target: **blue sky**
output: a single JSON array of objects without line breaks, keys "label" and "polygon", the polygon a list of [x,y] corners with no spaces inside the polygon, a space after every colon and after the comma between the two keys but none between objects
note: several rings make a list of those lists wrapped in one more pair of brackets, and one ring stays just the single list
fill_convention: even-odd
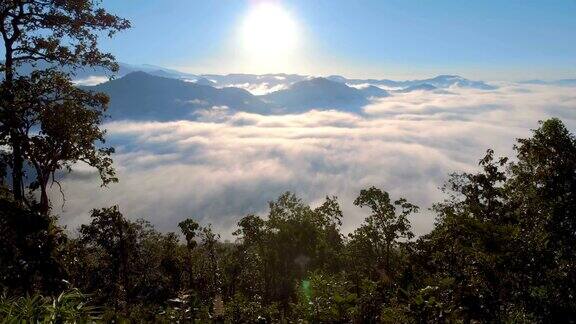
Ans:
[{"label": "blue sky", "polygon": [[[195,73],[280,72],[322,75],[341,74],[351,77],[367,77],[409,79],[447,73],[482,79],[499,80],[576,78],[576,0],[518,1],[438,1],[376,0],[352,1],[330,0],[256,1],[234,0],[173,0],[169,1],[153,0],[125,1],[105,0],[104,5],[111,11],[132,20],[133,28],[113,39],[102,43],[105,49],[112,51],[120,61],[135,64],[147,63],[177,68]],[[240,42],[240,30],[250,13],[264,2],[272,2],[290,15],[298,30],[298,45],[293,58],[277,65],[271,60],[268,65],[248,64]]]}]

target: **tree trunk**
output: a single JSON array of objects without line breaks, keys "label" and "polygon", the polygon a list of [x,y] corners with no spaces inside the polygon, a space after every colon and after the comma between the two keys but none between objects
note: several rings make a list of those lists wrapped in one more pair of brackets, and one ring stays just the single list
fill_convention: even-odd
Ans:
[{"label": "tree trunk", "polygon": [[11,133],[10,145],[12,146],[12,190],[15,201],[20,203],[24,201],[24,197],[23,172],[23,168],[24,162],[22,148],[16,131],[12,130]]},{"label": "tree trunk", "polygon": [[49,212],[50,208],[49,201],[47,193],[47,182],[49,182],[43,178],[45,177],[42,177],[40,185],[41,193],[40,205],[39,210],[42,215],[47,216]]},{"label": "tree trunk", "polygon": [[194,281],[193,262],[193,258],[192,249],[189,249],[188,252],[189,271],[189,288],[191,291],[194,286]]},{"label": "tree trunk", "polygon": [[14,73],[14,64],[12,56],[13,52],[10,44],[5,44],[5,69],[6,105],[5,109],[11,116],[7,118],[10,129],[10,144],[12,147],[12,191],[15,201],[21,203],[24,201],[23,170],[24,160],[23,155],[22,144],[17,130],[18,124],[17,112],[16,112],[14,91],[13,87]]}]

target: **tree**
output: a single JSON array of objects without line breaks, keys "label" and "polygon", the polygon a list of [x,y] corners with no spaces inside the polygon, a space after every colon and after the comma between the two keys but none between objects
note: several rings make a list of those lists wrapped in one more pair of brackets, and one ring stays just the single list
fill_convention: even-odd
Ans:
[{"label": "tree", "polygon": [[7,140],[11,148],[12,192],[17,203],[24,201],[23,167],[26,151],[26,135],[22,131],[26,126],[24,120],[28,113],[25,108],[17,105],[15,82],[18,72],[18,67],[24,64],[34,64],[39,61],[73,68],[83,66],[102,67],[117,71],[118,67],[111,54],[102,52],[98,49],[98,39],[100,34],[104,33],[111,37],[118,31],[128,28],[130,25],[128,21],[111,14],[101,7],[99,0],[76,0],[70,1],[56,0],[7,0],[0,3],[0,31],[4,45],[4,62],[0,65],[0,69],[4,74],[0,104],[0,137]]},{"label": "tree", "polygon": [[[422,280],[422,286],[431,288],[418,290],[415,294],[416,309],[421,309],[418,316],[439,319],[450,314],[463,318],[467,322],[474,320],[485,321],[503,321],[506,306],[511,304],[512,295],[509,288],[515,285],[514,277],[510,275],[512,268],[509,260],[513,258],[513,251],[519,248],[513,239],[515,231],[514,221],[511,217],[507,193],[504,186],[507,180],[505,168],[508,158],[494,159],[494,150],[488,150],[484,158],[479,161],[480,171],[476,173],[453,174],[442,190],[449,196],[445,201],[434,205],[432,209],[437,213],[434,231],[418,240],[416,256],[412,260],[416,266],[422,266],[415,271],[425,275],[414,280]],[[426,298],[433,298],[432,304]]]},{"label": "tree", "polygon": [[117,181],[110,156],[114,149],[98,146],[99,142],[104,143],[104,131],[99,127],[108,102],[106,95],[83,91],[72,84],[66,75],[51,69],[44,71],[33,71],[30,76],[16,78],[14,85],[16,90],[15,101],[16,105],[26,111],[26,115],[22,119],[22,127],[20,131],[23,136],[24,157],[28,160],[35,170],[36,178],[30,185],[31,190],[40,189],[40,199],[39,210],[41,214],[47,215],[49,211],[48,186],[49,181],[56,182],[55,173],[59,170],[64,169],[70,172],[75,163],[82,162],[89,166],[96,168],[99,172],[103,185]]},{"label": "tree", "polygon": [[306,277],[310,271],[319,270],[334,272],[342,269],[343,238],[340,231],[342,213],[335,197],[327,197],[323,203],[316,208],[311,208],[292,193],[287,192],[271,203],[267,221],[255,215],[248,215],[239,222],[239,230],[234,233],[239,239],[238,255],[241,257],[242,271],[235,276],[239,280],[237,293],[255,297],[269,308],[278,305],[282,316],[287,316],[290,311],[290,303],[297,300],[296,284]]},{"label": "tree", "polygon": [[221,293],[221,289],[220,270],[218,262],[217,247],[218,240],[220,239],[220,235],[215,233],[212,229],[210,225],[202,228],[200,232],[201,244],[203,249],[207,255],[208,259],[208,266],[207,270],[208,278],[207,282],[208,284],[208,290],[209,296],[213,298],[217,294]]},{"label": "tree", "polygon": [[574,212],[576,208],[576,139],[559,119],[554,118],[540,122],[540,128],[534,130],[531,138],[519,139],[515,148],[518,160],[509,166],[510,180],[507,187],[519,228],[517,238],[522,247],[515,259],[522,269],[520,281],[526,308],[531,309],[543,319],[558,322],[568,318],[576,318],[576,237],[576,217]]},{"label": "tree", "polygon": [[191,219],[187,219],[180,222],[178,225],[185,237],[187,250],[188,260],[188,270],[189,288],[192,289],[194,281],[194,273],[193,254],[194,250],[197,245],[196,238],[199,234],[198,232],[200,228],[199,224],[195,221]]},{"label": "tree", "polygon": [[197,232],[200,228],[199,224],[195,221],[191,219],[187,219],[185,220],[180,222],[178,225],[185,237],[188,249],[193,250],[195,246],[196,248],[197,243],[195,239],[198,235],[198,232]]},{"label": "tree", "polygon": [[129,314],[134,305],[156,305],[165,303],[169,299],[178,295],[183,287],[181,278],[184,271],[185,248],[179,244],[177,236],[173,233],[158,233],[149,222],[140,219],[135,221],[126,219],[116,205],[112,207],[92,211],[92,223],[80,227],[80,237],[69,242],[66,255],[71,282],[76,286],[99,297],[99,302],[114,307],[112,318],[120,314]]},{"label": "tree", "polygon": [[354,202],[357,207],[370,207],[371,213],[359,227],[354,232],[349,234],[349,240],[346,247],[347,255],[347,276],[353,284],[354,291],[358,296],[358,320],[365,322],[376,322],[380,321],[381,308],[383,304],[388,303],[391,297],[397,293],[398,287],[398,279],[402,272],[401,262],[405,253],[400,239],[410,240],[413,236],[408,216],[418,211],[418,207],[410,203],[406,199],[402,198],[392,202],[388,193],[377,188],[371,187],[362,190]]},{"label": "tree", "polygon": [[[393,246],[400,239],[410,239],[414,237],[408,218],[410,214],[418,212],[418,207],[410,203],[404,198],[392,202],[388,193],[372,186],[371,188],[362,190],[354,202],[355,205],[361,207],[369,207],[372,213],[365,220],[365,224],[362,225],[350,235],[351,245],[360,245],[373,261],[376,265],[379,271],[383,271],[385,275],[389,276],[391,271],[391,255]],[[397,214],[397,208],[402,209]]]},{"label": "tree", "polygon": [[62,244],[67,240],[61,229],[53,224],[52,220],[47,217],[41,217],[36,213],[21,206],[13,201],[0,197],[0,289],[15,294],[31,294],[41,291],[51,293],[63,288],[62,279],[66,278],[64,265],[61,261]]},{"label": "tree", "polygon": [[561,322],[568,318],[574,318],[576,311],[575,295],[576,291],[576,254],[572,247],[576,242],[576,220],[573,211],[576,206],[576,140],[559,119],[551,119],[541,123],[530,138],[520,139],[514,147],[517,153],[517,160],[509,163],[507,158],[495,159],[491,149],[480,162],[481,171],[474,174],[453,175],[445,188],[451,193],[449,199],[434,206],[438,217],[434,230],[419,240],[413,261],[418,273],[425,274],[416,279],[422,287],[432,287],[425,294],[422,288],[415,296],[429,295],[433,289],[434,301],[440,308],[468,322],[473,320],[491,322],[523,321]]},{"label": "tree", "polygon": [[88,225],[82,225],[80,228],[81,240],[82,244],[96,253],[104,256],[102,261],[106,266],[101,269],[99,275],[103,281],[109,282],[111,298],[114,302],[115,309],[125,309],[128,301],[127,291],[130,287],[130,261],[135,255],[131,252],[135,250],[136,238],[136,233],[134,228],[124,217],[120,212],[117,205],[99,210],[94,209],[91,216],[92,222]]},{"label": "tree", "polygon": [[[336,197],[328,197],[315,209],[291,193],[285,193],[271,203],[267,216],[249,215],[239,220],[235,243],[223,242],[211,226],[201,226],[190,218],[179,223],[186,242],[182,243],[174,233],[160,233],[147,221],[126,219],[116,207],[93,210],[90,224],[81,226],[78,238],[67,238],[52,219],[22,206],[9,197],[0,199],[0,313],[19,318],[32,318],[47,311],[42,300],[50,301],[57,310],[64,310],[68,321],[82,321],[83,303],[60,303],[67,298],[17,298],[28,293],[58,294],[64,288],[78,287],[92,301],[104,307],[103,321],[167,322],[224,319],[231,322],[281,322],[285,321],[391,323],[571,323],[576,316],[576,251],[575,211],[576,193],[576,139],[558,119],[543,121],[530,138],[519,139],[515,148],[518,159],[496,158],[492,149],[481,159],[476,172],[452,175],[442,189],[448,197],[431,208],[437,214],[434,229],[414,242],[408,218],[419,209],[404,199],[393,201],[388,193],[373,187],[361,191],[354,204],[371,209],[366,221],[344,240],[340,228],[343,215]],[[187,284],[186,271],[193,275]]]}]

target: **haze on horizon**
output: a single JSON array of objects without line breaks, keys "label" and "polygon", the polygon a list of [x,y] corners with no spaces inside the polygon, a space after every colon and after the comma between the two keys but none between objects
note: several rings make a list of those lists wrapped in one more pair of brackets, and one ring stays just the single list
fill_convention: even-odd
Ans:
[{"label": "haze on horizon", "polygon": [[104,48],[114,53],[119,61],[134,64],[148,63],[195,73],[296,73],[308,75],[322,75],[341,74],[348,77],[367,78],[412,79],[430,77],[440,74],[458,74],[474,79],[499,80],[557,79],[572,78],[576,75],[576,1],[483,1],[473,2],[439,1],[430,2],[386,0],[347,1],[263,0],[233,1],[194,1],[176,0],[169,3],[147,0],[135,2],[105,0],[104,5],[112,11],[131,19],[134,28],[113,39],[103,42]]}]

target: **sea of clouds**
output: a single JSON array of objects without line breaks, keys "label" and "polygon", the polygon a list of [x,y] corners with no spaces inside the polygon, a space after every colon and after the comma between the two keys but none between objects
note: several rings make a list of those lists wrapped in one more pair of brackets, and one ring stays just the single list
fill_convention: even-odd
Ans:
[{"label": "sea of clouds", "polygon": [[245,113],[232,113],[221,107],[214,113],[206,113],[195,121],[159,122],[113,122],[106,124],[109,141],[118,150],[114,158],[120,182],[101,189],[94,173],[81,167],[65,178],[63,186],[67,201],[62,209],[59,191],[53,190],[54,211],[71,231],[89,221],[90,209],[119,204],[126,217],[147,219],[161,231],[176,231],[178,222],[185,218],[194,218],[204,224],[210,223],[228,239],[239,219],[249,213],[266,215],[268,202],[287,190],[292,191],[313,205],[319,204],[326,195],[337,195],[344,211],[344,231],[349,232],[361,223],[368,212],[351,204],[362,188],[376,186],[390,192],[394,198],[404,197],[420,206],[422,211],[411,219],[415,234],[425,234],[433,228],[434,216],[427,208],[444,197],[439,188],[452,172],[474,171],[488,148],[493,148],[497,155],[513,156],[512,146],[516,138],[530,136],[530,129],[536,128],[539,120],[551,117],[560,117],[572,132],[576,131],[576,88],[502,83],[498,89],[489,91],[454,88],[447,91],[396,94],[368,105],[360,115],[332,110],[314,110],[299,115],[267,116]]}]

